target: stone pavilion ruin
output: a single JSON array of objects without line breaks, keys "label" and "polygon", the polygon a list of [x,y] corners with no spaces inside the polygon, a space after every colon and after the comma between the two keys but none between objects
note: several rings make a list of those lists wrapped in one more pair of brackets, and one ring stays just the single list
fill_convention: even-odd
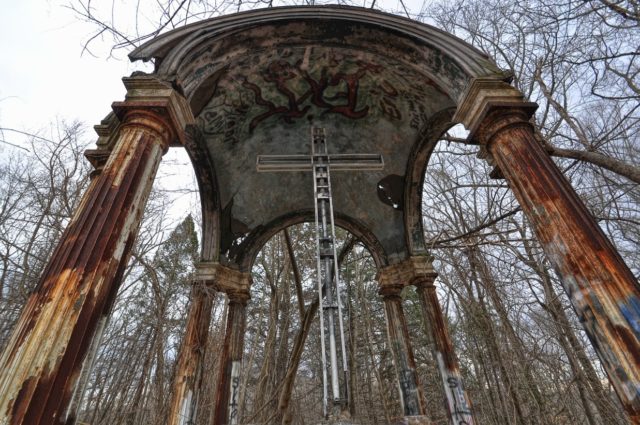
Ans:
[{"label": "stone pavilion ruin", "polygon": [[[399,294],[405,286],[416,286],[428,330],[433,339],[452,424],[474,424],[472,402],[468,399],[435,290],[436,271],[423,236],[421,202],[422,183],[431,152],[443,132],[461,122],[482,147],[486,159],[509,184],[559,277],[632,423],[640,423],[640,289],[635,278],[535,136],[531,118],[537,107],[510,85],[510,74],[498,68],[487,56],[462,41],[433,27],[369,9],[333,6],[264,8],[199,22],[160,35],[129,54],[132,60],[155,60],[155,72],[123,78],[128,95],[112,105],[113,113],[98,126],[97,148],[86,153],[96,170],[82,201],[20,317],[7,348],[0,358],[0,424],[64,424],[76,383],[95,334],[115,298],[157,168],[168,146],[184,146],[191,159],[199,184],[203,220],[201,261],[197,266],[196,288],[212,287],[228,296],[229,308],[216,401],[215,425],[234,424],[234,380],[242,361],[244,328],[253,260],[266,241],[285,227],[314,219],[310,177],[300,173],[256,173],[256,156],[267,154],[307,154],[311,126],[324,127],[333,153],[368,152],[384,156],[384,170],[343,174],[333,182],[337,224],[358,237],[366,245],[376,263],[406,423],[429,423]],[[212,312],[204,289],[193,298],[173,391],[170,424],[187,424],[196,417],[202,355],[200,348]]]}]

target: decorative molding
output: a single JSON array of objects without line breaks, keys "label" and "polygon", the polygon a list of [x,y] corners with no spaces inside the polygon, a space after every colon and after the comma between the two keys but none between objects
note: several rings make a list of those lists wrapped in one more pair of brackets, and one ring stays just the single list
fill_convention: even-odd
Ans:
[{"label": "decorative molding", "polygon": [[201,262],[196,265],[196,282],[202,282],[208,286],[220,292],[226,293],[230,300],[245,302],[250,298],[250,287],[252,282],[252,278],[250,273],[233,269],[216,262]]},{"label": "decorative molding", "polygon": [[531,117],[539,105],[533,102],[526,101],[524,96],[520,91],[509,84],[501,80],[494,77],[480,77],[472,80],[465,92],[452,121],[456,122],[463,123],[472,136],[484,118],[491,109],[498,107],[512,107],[526,110]]},{"label": "decorative molding", "polygon": [[396,291],[401,291],[405,286],[412,285],[421,285],[426,282],[433,282],[437,276],[432,264],[434,258],[425,254],[424,256],[412,256],[402,262],[396,263],[384,268],[380,269],[376,277],[380,285],[380,289],[379,293],[384,296],[389,295],[394,295]]},{"label": "decorative molding", "polygon": [[117,130],[121,122],[112,110],[105,118],[101,120],[100,124],[94,125],[94,130],[98,136],[96,143],[98,150],[111,150],[115,143],[115,139],[113,136],[117,134]]},{"label": "decorative molding", "polygon": [[149,75],[138,75],[130,77],[123,77],[123,83],[128,91],[123,102],[114,102],[111,107],[117,117],[121,122],[126,113],[131,110],[145,110],[158,114],[168,121],[172,135],[171,145],[184,145],[186,137],[185,130],[186,126],[195,123],[188,101],[169,84]]}]

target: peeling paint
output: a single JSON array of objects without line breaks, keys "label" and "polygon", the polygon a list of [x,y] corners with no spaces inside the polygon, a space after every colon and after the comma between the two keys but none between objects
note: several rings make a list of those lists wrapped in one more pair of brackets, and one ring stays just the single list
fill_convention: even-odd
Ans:
[{"label": "peeling paint", "polygon": [[61,423],[68,404],[84,358],[96,327],[105,309],[113,299],[140,222],[142,207],[146,202],[161,156],[168,146],[171,133],[164,118],[147,110],[143,113],[123,115],[117,142],[101,174],[93,179],[74,217],[64,233],[37,287],[30,297],[11,338],[0,360],[0,423],[31,425]]},{"label": "peeling paint", "polygon": [[382,296],[385,310],[385,316],[387,324],[387,332],[397,375],[404,416],[417,416],[426,415],[424,397],[416,371],[416,366],[406,321],[402,307],[400,293],[405,284],[399,282],[393,266],[379,272],[380,292]]},{"label": "peeling paint", "polygon": [[529,122],[530,108],[524,104],[521,108],[492,107],[474,135],[490,152],[512,189],[551,263],[560,277],[573,307],[604,366],[609,378],[629,417],[635,423],[640,423],[640,342],[639,336],[640,310],[638,306],[640,287],[629,269],[554,163],[536,140]]}]

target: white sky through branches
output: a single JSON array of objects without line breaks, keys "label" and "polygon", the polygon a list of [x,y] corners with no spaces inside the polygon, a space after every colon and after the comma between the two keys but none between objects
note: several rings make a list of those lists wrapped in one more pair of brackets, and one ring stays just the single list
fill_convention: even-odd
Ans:
[{"label": "white sky through branches", "polygon": [[[47,129],[51,123],[60,120],[70,121],[79,120],[89,127],[98,123],[109,111],[111,102],[123,99],[125,91],[120,78],[128,74],[142,65],[131,64],[126,57],[106,59],[107,54],[101,53],[99,58],[83,51],[83,43],[92,31],[91,27],[79,21],[72,11],[65,7],[63,1],[22,0],[9,2],[3,7],[0,18],[0,127],[35,133],[48,138]],[[26,145],[26,136],[4,130],[3,139],[22,146]],[[0,154],[8,147],[0,145]]]},{"label": "white sky through branches", "polygon": [[[8,143],[0,143],[0,157],[22,151],[13,145],[29,148],[30,137],[20,132],[34,134],[47,139],[56,140],[58,122],[80,121],[86,129],[82,139],[91,145],[97,137],[91,128],[109,113],[112,101],[124,100],[125,90],[120,78],[131,74],[135,70],[150,71],[150,66],[139,62],[132,64],[126,56],[127,48],[115,52],[119,56],[109,58],[109,41],[93,43],[92,48],[104,47],[105,51],[95,51],[95,56],[83,50],[84,43],[95,31],[95,27],[80,21],[73,11],[68,8],[64,0],[39,1],[35,0],[22,0],[8,3],[0,16],[0,140]],[[172,213],[177,220],[197,208],[198,201],[193,192],[195,185],[186,154],[180,149],[171,149],[164,159],[157,178],[162,187],[171,193]]]}]

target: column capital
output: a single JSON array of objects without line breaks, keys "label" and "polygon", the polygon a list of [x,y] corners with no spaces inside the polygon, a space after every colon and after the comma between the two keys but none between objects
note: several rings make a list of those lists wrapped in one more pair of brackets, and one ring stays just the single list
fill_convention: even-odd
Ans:
[{"label": "column capital", "polygon": [[405,286],[412,285],[422,285],[428,282],[432,284],[437,276],[432,264],[433,260],[431,256],[423,255],[425,256],[412,256],[403,261],[391,265],[383,268],[378,271],[377,277],[380,287],[380,294],[384,296],[384,292],[391,292],[396,291],[399,286],[400,292]]},{"label": "column capital", "polygon": [[112,108],[119,121],[125,124],[128,116],[131,112],[146,112],[159,118],[159,124],[165,126],[164,130],[168,131],[169,145],[182,145],[185,141],[184,127],[195,122],[191,109],[187,100],[172,87],[169,83],[162,81],[151,75],[139,75],[122,78],[127,91],[124,101],[112,103]]},{"label": "column capital", "polygon": [[384,282],[386,283],[380,283],[378,293],[381,296],[385,299],[399,298],[403,288],[407,285],[399,283]]},{"label": "column capital", "polygon": [[[502,80],[488,77],[480,77],[472,80],[467,89],[453,117],[453,121],[463,123],[466,128],[470,131],[471,136],[475,136],[476,131],[489,113],[491,111],[498,108],[509,110],[522,110],[526,115],[526,119],[530,118],[538,107],[537,103],[526,101],[523,94],[517,89]],[[482,145],[484,140],[479,140]]]},{"label": "column capital", "polygon": [[251,274],[247,272],[242,272],[223,265],[216,262],[201,262],[196,264],[196,282],[202,282],[220,292],[225,292],[231,301],[245,302],[250,299],[250,288],[252,281]]}]

